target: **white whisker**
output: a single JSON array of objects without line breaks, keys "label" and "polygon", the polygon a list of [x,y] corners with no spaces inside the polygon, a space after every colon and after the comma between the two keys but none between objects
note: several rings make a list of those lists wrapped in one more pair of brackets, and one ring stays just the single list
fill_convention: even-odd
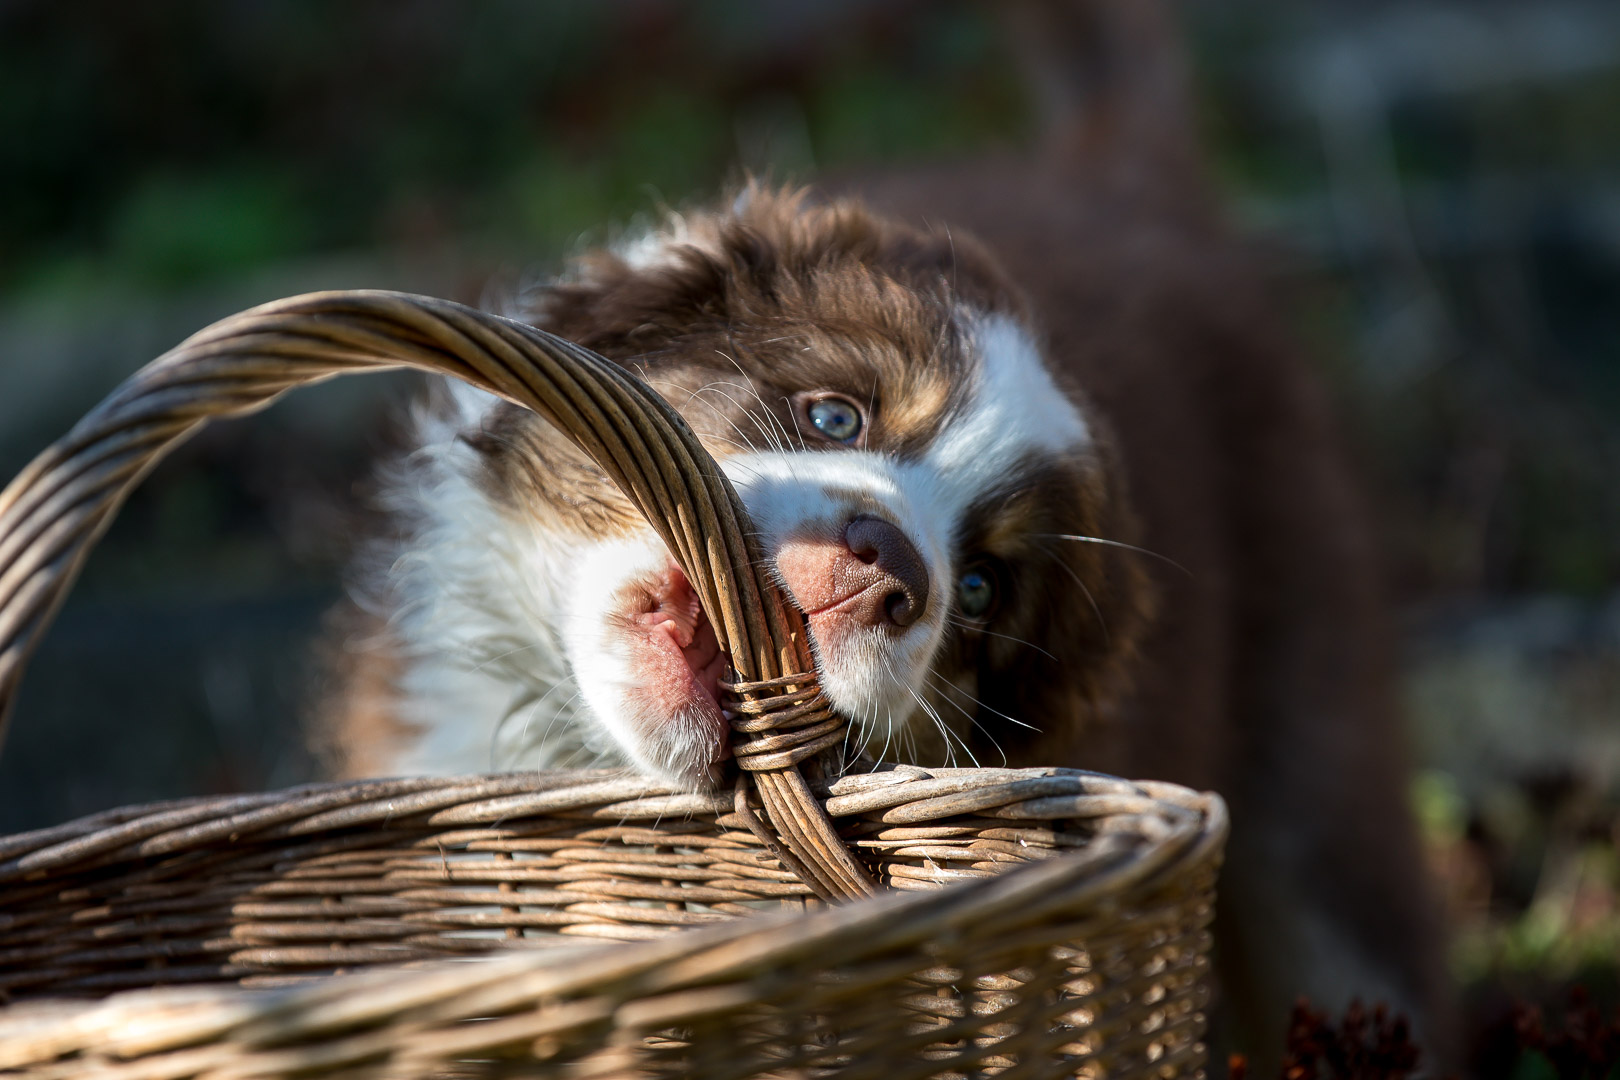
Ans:
[{"label": "white whisker", "polygon": [[[945,695],[942,699],[963,714],[971,726],[980,732],[1001,757],[1003,766],[1009,763],[1008,755],[992,731],[972,713],[950,697]],[[976,700],[969,694],[942,677],[929,673],[930,678],[934,684],[936,689],[952,691],[962,694],[972,700]],[[979,701],[978,705],[992,712],[997,712]],[[1017,721],[1010,721],[1026,728],[1031,726]]]},{"label": "white whisker", "polygon": [[1103,632],[1105,642],[1111,643],[1111,635],[1101,610],[1090,590],[1079,576],[1055,552],[1042,548],[1041,550],[1051,558],[1078,586],[1087,600]]},{"label": "white whisker", "polygon": [[1195,575],[1180,563],[1160,553],[1135,545],[1115,540],[1076,534],[1034,534],[1042,538],[1055,539],[1096,544],[1119,548],[1161,560],[1183,573],[1190,579],[1196,580]]},{"label": "white whisker", "polygon": [[[743,377],[745,381],[744,388],[748,390],[780,431],[784,440],[784,451],[791,448],[791,437],[784,426],[774,414],[759,393],[754,389],[752,380],[736,359],[720,350],[714,350],[734,366]],[[805,450],[801,432],[800,443],[800,449]],[[794,426],[797,427],[797,419]]]},{"label": "white whisker", "polygon": [[1053,654],[1029,641],[1010,635],[988,630],[982,626],[960,619],[947,616],[947,620],[950,624],[966,630],[970,630],[987,636],[999,638],[1023,645],[1035,650],[1055,662],[1060,659]]},{"label": "white whisker", "polygon": [[1039,733],[1042,729],[993,708],[974,695],[965,691],[939,676],[932,676],[938,683],[941,689],[960,694],[968,699],[975,707],[984,709],[998,717],[1025,729]]},{"label": "white whisker", "polygon": [[708,407],[732,427],[749,451],[757,452],[758,448],[741,427],[715,404],[698,396],[709,391],[723,397],[739,409],[744,408],[720,387],[734,385],[730,383],[721,384],[716,382],[707,384],[691,392],[689,400],[697,400]]}]

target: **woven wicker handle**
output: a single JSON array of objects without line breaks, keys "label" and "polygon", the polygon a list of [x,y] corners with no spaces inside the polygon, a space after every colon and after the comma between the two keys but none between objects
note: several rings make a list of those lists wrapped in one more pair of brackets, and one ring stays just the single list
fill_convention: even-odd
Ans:
[{"label": "woven wicker handle", "polygon": [[[737,493],[687,425],[654,391],[608,360],[547,332],[444,300],[384,291],[311,293],[258,307],[214,323],[135,374],[23,471],[0,496],[0,739],[25,666],[89,553],[130,491],[163,456],[210,419],[256,412],[291,388],[351,372],[407,366],[452,375],[534,410],[552,421],[601,467],[658,532],[694,586],[737,675],[729,687],[737,759],[744,770],[737,805],[775,852],[819,894],[831,900],[874,891],[798,771],[798,763],[841,740],[845,722],[831,712],[817,686],[802,618],[763,574]],[[776,836],[764,831],[748,809],[745,784],[751,775]]]}]

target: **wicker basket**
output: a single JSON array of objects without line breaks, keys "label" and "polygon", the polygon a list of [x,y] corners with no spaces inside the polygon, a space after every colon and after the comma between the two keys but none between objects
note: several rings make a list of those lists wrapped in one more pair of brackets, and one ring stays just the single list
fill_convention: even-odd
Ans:
[{"label": "wicker basket", "polygon": [[454,373],[543,412],[576,438],[642,508],[693,580],[738,674],[729,700],[742,779],[727,793],[681,794],[621,773],[581,771],[359,782],[123,809],[0,841],[0,1014],[0,1076],[631,1076],[1179,1076],[1200,1074],[1214,885],[1227,821],[1218,797],[1073,770],[884,768],[839,776],[843,724],[820,698],[795,613],[759,579],[734,492],[682,423],[650,391],[598,357],[530,328],[429,299],[352,292],[287,300],[216,324],[134,377],[0,495],[0,709],[8,705],[29,653],[121,499],[166,449],[210,416],[248,412],[292,386],[348,370],[407,364]]}]

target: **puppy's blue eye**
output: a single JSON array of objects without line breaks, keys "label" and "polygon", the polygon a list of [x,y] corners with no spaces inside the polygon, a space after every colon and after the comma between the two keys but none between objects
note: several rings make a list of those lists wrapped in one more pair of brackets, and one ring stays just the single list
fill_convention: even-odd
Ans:
[{"label": "puppy's blue eye", "polygon": [[958,578],[957,589],[958,603],[963,614],[970,618],[979,618],[988,613],[994,604],[996,588],[993,576],[983,569],[969,569]]},{"label": "puppy's blue eye", "polygon": [[807,407],[806,414],[811,424],[825,436],[839,442],[851,443],[859,434],[862,427],[862,418],[859,409],[850,402],[842,398],[829,396],[813,400]]}]

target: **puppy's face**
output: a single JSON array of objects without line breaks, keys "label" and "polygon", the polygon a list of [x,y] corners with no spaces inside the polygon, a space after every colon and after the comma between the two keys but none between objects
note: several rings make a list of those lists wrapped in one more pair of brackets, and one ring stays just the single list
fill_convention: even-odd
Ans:
[{"label": "puppy's face", "polygon": [[[969,241],[902,228],[847,205],[813,208],[797,197],[754,192],[726,213],[680,221],[629,250],[583,260],[575,279],[542,292],[529,316],[541,325],[628,364],[684,415],[733,482],[751,516],[768,567],[806,616],[825,692],[874,754],[910,760],[997,763],[1044,733],[1070,740],[1116,691],[1146,606],[1141,576],[1105,544],[1131,540],[1099,424],[1041,354],[1016,297],[992,262]],[[546,610],[591,718],[638,766],[689,786],[713,779],[727,731],[714,694],[727,664],[685,578],[616,491],[554,431],[532,415],[503,404],[466,438],[482,456],[484,490],[524,528],[531,529],[557,591]]]}]

